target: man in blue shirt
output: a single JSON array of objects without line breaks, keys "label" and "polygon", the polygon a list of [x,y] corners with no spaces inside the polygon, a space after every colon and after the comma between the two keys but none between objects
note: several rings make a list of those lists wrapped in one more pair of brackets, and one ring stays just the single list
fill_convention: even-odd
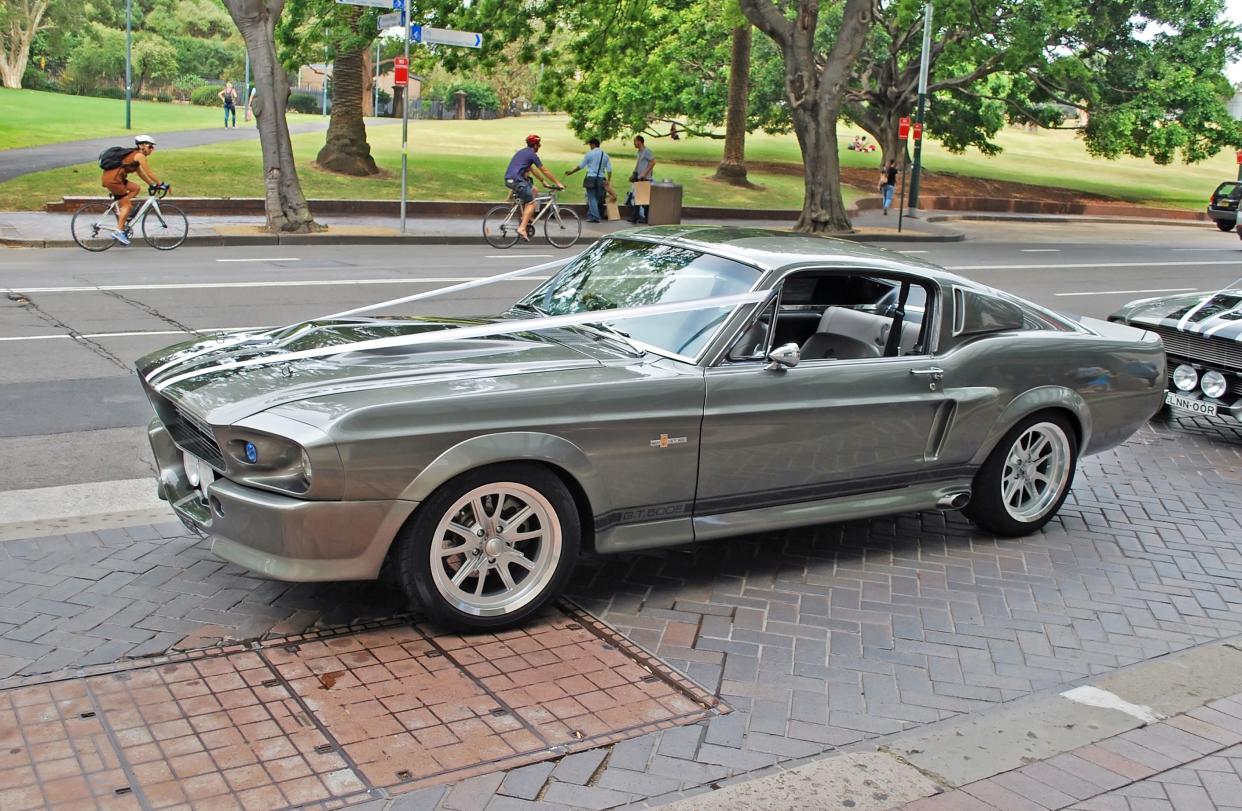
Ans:
[{"label": "man in blue shirt", "polygon": [[610,158],[600,147],[599,138],[592,138],[588,141],[590,148],[578,166],[567,171],[567,175],[571,175],[582,169],[586,170],[584,185],[588,207],[588,223],[598,223],[602,220],[601,213],[606,191],[611,178],[612,166]]},{"label": "man in blue shirt", "polygon": [[534,133],[526,137],[526,147],[516,152],[507,168],[505,176],[505,184],[523,205],[521,222],[519,228],[519,237],[524,241],[530,242],[528,228],[535,211],[535,197],[531,177],[532,173],[544,179],[547,184],[559,189],[564,188],[548,169],[544,167],[537,153],[541,145],[541,138]]}]

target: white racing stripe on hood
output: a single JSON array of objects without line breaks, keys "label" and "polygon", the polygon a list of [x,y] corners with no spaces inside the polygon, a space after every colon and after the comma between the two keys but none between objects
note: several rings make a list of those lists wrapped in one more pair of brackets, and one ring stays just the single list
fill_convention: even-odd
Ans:
[{"label": "white racing stripe on hood", "polygon": [[415,346],[429,343],[539,331],[563,327],[698,310],[731,307],[764,301],[772,294],[765,290],[741,294],[635,307],[593,311],[488,324],[470,327],[449,328],[409,335],[366,340],[239,361],[230,361],[174,376],[153,386],[158,393],[174,384],[220,371],[303,360],[352,352]]}]

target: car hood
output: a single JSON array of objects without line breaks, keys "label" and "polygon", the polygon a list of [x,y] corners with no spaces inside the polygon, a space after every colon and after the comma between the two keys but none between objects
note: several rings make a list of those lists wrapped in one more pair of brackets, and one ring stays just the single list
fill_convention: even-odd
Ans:
[{"label": "car hood", "polygon": [[[404,384],[417,380],[489,377],[600,365],[598,357],[542,334],[527,333],[458,340],[449,339],[412,346],[357,351],[347,348],[352,343],[498,322],[497,318],[365,318],[331,321],[313,321],[272,330],[231,335],[180,344],[141,358],[136,367],[153,399],[165,397],[205,421],[222,426],[275,406],[333,393]],[[325,356],[229,369],[230,363],[338,345],[342,351]],[[196,354],[209,347],[241,338],[246,342]],[[180,382],[166,383],[186,373],[199,373]]]},{"label": "car hood", "polygon": [[1132,302],[1115,314],[1136,326],[1155,326],[1242,342],[1242,285],[1210,293],[1197,293],[1149,299]]}]

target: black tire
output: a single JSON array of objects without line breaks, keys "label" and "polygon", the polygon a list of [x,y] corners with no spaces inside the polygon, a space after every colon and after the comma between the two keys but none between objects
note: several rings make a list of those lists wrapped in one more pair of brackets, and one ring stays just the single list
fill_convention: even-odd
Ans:
[{"label": "black tire", "polygon": [[100,202],[90,202],[79,208],[71,219],[71,234],[76,244],[90,252],[101,252],[118,243],[112,238],[112,233],[115,229],[115,222],[109,214],[110,203]]},{"label": "black tire", "polygon": [[[492,208],[487,212],[483,221],[483,235],[488,244],[495,248],[503,249],[512,247],[519,239],[519,229],[520,221],[518,217],[519,211],[512,206],[504,205],[499,205]],[[514,215],[509,216],[512,210]]]},{"label": "black tire", "polygon": [[1216,220],[1215,223],[1218,228],[1219,229],[1224,232],[1229,232],[1234,230],[1236,223],[1226,221]]},{"label": "black tire", "polygon": [[[1022,536],[1038,531],[1056,515],[1072,487],[1078,456],[1078,440],[1073,426],[1067,416],[1054,412],[1042,412],[1025,417],[1002,437],[974,478],[972,498],[962,513],[983,528],[1002,536]],[[1005,492],[1008,463],[1011,452],[1021,455],[1023,449],[1017,445],[1030,437],[1044,435],[1054,447],[1063,440],[1065,446],[1059,451],[1065,458],[1054,466],[1059,470],[1058,479],[1041,490],[1033,482],[1029,488],[1035,502],[1027,512],[1021,509],[1022,504],[1012,505]],[[1020,474],[1021,466],[1010,468],[1015,475],[1009,477],[1011,482],[1027,481],[1027,474],[1034,475],[1042,468],[1033,462],[1025,473]],[[1014,494],[1020,499],[1025,497],[1027,486],[1023,483],[1023,490]],[[1055,465],[1049,460],[1048,469]]]},{"label": "black tire", "polygon": [[[563,482],[547,468],[527,463],[503,463],[467,472],[442,485],[423,503],[398,536],[393,558],[397,577],[410,600],[417,603],[436,624],[463,631],[492,631],[520,625],[560,592],[578,557],[581,529],[576,503]],[[504,525],[526,506],[529,516],[509,526]],[[477,521],[474,504],[481,504],[484,521]],[[529,568],[515,562],[512,553],[534,565]],[[507,540],[507,536],[538,535],[535,539]],[[501,494],[489,500],[488,490]],[[502,567],[510,580],[503,583]],[[510,566],[517,566],[519,579]]]},{"label": "black tire", "polygon": [[174,205],[161,202],[159,215],[154,209],[149,209],[143,216],[141,224],[142,234],[147,243],[158,250],[173,250],[184,242],[188,233],[188,221],[184,213]]},{"label": "black tire", "polygon": [[577,242],[581,234],[581,221],[575,210],[565,206],[558,206],[545,220],[544,224],[545,236],[549,243],[558,248],[569,248]]}]

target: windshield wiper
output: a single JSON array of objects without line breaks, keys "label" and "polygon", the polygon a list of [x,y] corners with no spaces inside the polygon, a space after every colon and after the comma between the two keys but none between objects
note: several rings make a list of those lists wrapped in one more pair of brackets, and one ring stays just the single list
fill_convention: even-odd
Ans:
[{"label": "windshield wiper", "polygon": [[622,343],[634,356],[641,356],[646,354],[644,350],[637,346],[632,340],[629,334],[605,322],[593,322],[585,325],[599,330],[608,334],[608,336],[615,338],[617,343]]},{"label": "windshield wiper", "polygon": [[524,302],[519,302],[514,304],[509,308],[512,310],[523,310],[536,313],[541,316],[548,316],[548,313],[537,306]]}]

